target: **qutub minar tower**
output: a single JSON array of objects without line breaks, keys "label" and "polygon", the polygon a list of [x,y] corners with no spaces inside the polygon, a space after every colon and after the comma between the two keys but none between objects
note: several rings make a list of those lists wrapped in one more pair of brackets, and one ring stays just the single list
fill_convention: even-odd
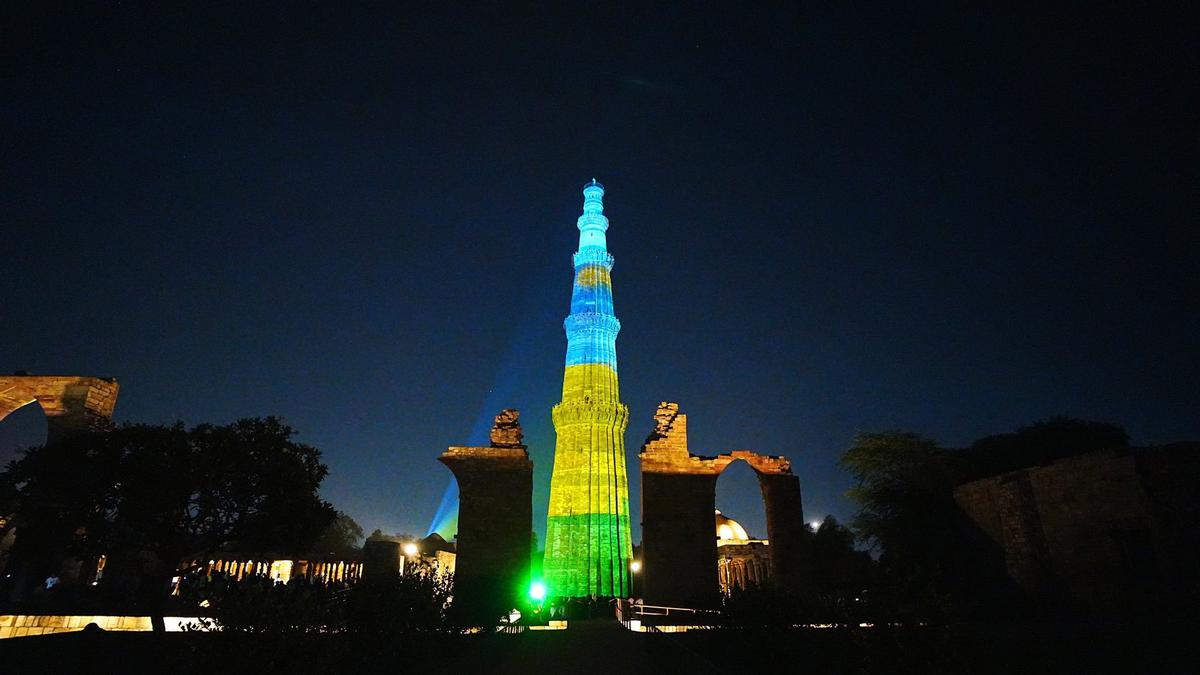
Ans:
[{"label": "qutub minar tower", "polygon": [[557,437],[548,511],[546,550],[543,571],[549,594],[562,597],[625,597],[629,589],[629,565],[632,553],[624,437],[628,421],[628,409],[619,399],[615,341],[621,325],[614,314],[610,272],[615,261],[606,248],[607,219],[603,214],[603,186],[594,179],[584,187],[583,214],[578,218],[579,247],[573,258],[575,272],[570,314],[564,323],[567,340],[566,362],[561,402],[553,408],[552,418]]}]

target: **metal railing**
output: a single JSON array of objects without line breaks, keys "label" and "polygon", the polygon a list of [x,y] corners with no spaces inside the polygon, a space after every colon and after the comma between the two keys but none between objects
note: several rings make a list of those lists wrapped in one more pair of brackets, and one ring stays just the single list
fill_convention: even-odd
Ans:
[{"label": "metal railing", "polygon": [[694,626],[710,626],[716,623],[720,613],[715,610],[642,604],[625,600],[617,600],[617,618],[627,629],[648,632],[661,632],[657,624],[673,625],[669,618],[673,618],[683,624]]}]

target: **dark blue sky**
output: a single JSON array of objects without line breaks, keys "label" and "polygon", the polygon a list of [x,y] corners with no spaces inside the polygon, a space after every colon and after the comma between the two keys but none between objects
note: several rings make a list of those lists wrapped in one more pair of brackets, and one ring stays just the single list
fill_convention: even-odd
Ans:
[{"label": "dark blue sky", "polygon": [[[691,3],[642,10],[573,2],[550,12],[493,4],[448,9],[413,5],[350,9],[326,4],[250,9],[232,3],[187,10],[129,3],[61,9],[22,3],[4,8],[0,64],[0,216],[6,284],[0,307],[0,369],[118,377],[120,420],[193,423],[269,414],[282,415],[323,451],[332,471],[323,494],[367,527],[424,534],[450,476],[434,459],[447,445],[478,441],[499,407],[520,407],[536,468],[535,519],[543,530],[554,439],[548,411],[560,393],[580,186],[594,176],[608,186],[622,397],[632,410],[627,442],[636,505],[638,452],[658,400],[677,400],[689,415],[694,451],[711,455],[738,447],[789,456],[803,483],[808,517],[851,514],[836,459],[857,430],[912,429],[956,446],[1060,413],[1119,423],[1141,444],[1200,438],[1200,257],[1195,243],[1200,184],[1196,16],[1086,4],[1034,13],[927,6],[918,10],[838,3],[744,9]],[[751,472],[743,468],[720,482],[719,506],[761,535],[763,519]],[[0,456],[37,437],[40,412],[27,410],[0,425]]]}]

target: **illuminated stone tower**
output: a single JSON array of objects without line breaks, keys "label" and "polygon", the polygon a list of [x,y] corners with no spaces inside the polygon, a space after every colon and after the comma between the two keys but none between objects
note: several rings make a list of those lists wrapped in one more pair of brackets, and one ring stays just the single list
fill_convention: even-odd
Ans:
[{"label": "illuminated stone tower", "polygon": [[580,232],[579,249],[574,255],[574,281],[570,313],[564,323],[567,340],[566,364],[561,402],[553,408],[552,417],[557,436],[549,504],[544,574],[549,594],[566,597],[598,596],[625,597],[629,589],[629,563],[632,556],[624,435],[628,420],[628,408],[620,402],[615,343],[621,325],[614,314],[610,272],[614,262],[606,247],[607,218],[603,214],[603,187],[593,179],[584,189],[583,213],[577,223]]}]

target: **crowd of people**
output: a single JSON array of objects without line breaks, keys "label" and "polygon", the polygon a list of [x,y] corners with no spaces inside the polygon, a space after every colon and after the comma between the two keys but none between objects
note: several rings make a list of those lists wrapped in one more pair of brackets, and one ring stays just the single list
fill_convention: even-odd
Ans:
[{"label": "crowd of people", "polygon": [[332,600],[349,589],[350,585],[343,581],[326,582],[320,579],[311,579],[301,576],[293,577],[285,583],[262,574],[246,574],[239,579],[225,572],[206,573],[202,571],[181,576],[174,595],[201,609],[217,606],[231,598],[261,598],[294,599],[301,602]]}]

